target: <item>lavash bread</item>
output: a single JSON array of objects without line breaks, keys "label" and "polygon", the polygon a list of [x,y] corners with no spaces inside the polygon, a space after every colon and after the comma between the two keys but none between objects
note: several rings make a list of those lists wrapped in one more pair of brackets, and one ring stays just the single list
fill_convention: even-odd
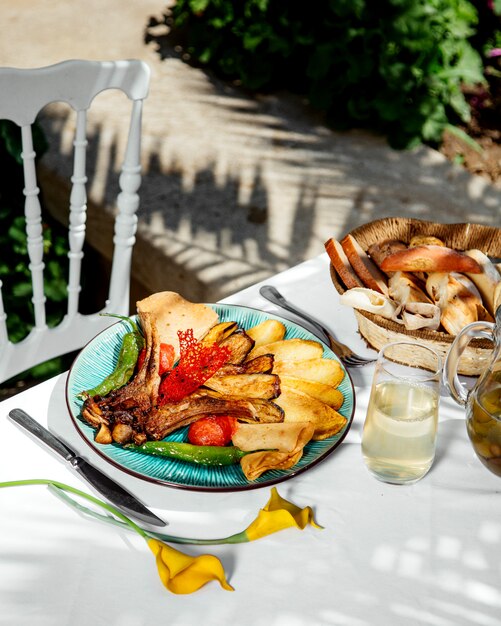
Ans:
[{"label": "lavash bread", "polygon": [[367,288],[352,288],[340,295],[340,302],[345,305],[361,310],[380,315],[385,318],[392,319],[396,316],[397,305],[388,297],[383,294]]},{"label": "lavash bread", "polygon": [[440,322],[449,334],[456,335],[467,325],[484,317],[482,300],[478,291],[473,284],[466,276],[453,272],[448,274],[440,272],[429,274],[426,285],[427,290],[435,303],[439,306],[441,313]]},{"label": "lavash bread", "polygon": [[495,298],[496,288],[501,282],[501,275],[498,271],[495,266],[484,253],[479,250],[474,249],[466,251],[466,255],[474,259],[482,267],[482,273],[478,274],[473,274],[467,273],[467,275],[477,287],[481,294],[483,302],[490,314],[494,316],[497,308]]},{"label": "lavash bread", "polygon": [[153,294],[136,303],[139,315],[149,313],[158,331],[160,343],[173,345],[176,358],[179,357],[180,350],[178,332],[193,329],[193,335],[195,339],[201,339],[218,321],[218,314],[211,308],[203,304],[190,302],[175,292],[166,291]]}]

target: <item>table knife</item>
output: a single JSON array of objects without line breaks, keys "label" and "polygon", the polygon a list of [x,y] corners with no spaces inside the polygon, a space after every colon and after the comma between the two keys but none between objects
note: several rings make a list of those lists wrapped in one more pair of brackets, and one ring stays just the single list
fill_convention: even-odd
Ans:
[{"label": "table knife", "polygon": [[9,417],[15,422],[45,444],[64,459],[97,491],[116,507],[129,515],[147,523],[158,526],[166,526],[165,522],[148,509],[131,494],[100,470],[78,455],[57,437],[21,409],[17,408],[9,411]]}]

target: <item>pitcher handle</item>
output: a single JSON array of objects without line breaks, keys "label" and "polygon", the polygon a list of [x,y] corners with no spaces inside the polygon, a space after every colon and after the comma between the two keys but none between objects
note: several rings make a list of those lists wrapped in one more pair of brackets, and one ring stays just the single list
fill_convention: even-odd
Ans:
[{"label": "pitcher handle", "polygon": [[468,398],[468,392],[461,383],[457,373],[457,369],[460,357],[472,339],[476,337],[482,337],[494,341],[493,336],[494,324],[490,322],[477,321],[465,326],[456,337],[445,360],[444,366],[443,381],[446,387],[453,398],[458,404],[465,406]]}]

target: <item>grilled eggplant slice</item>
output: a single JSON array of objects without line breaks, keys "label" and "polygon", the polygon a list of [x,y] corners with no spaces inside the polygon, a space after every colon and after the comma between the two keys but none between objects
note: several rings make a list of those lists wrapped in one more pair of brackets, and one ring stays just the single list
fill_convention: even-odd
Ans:
[{"label": "grilled eggplant slice", "polygon": [[219,344],[220,343],[238,329],[238,325],[237,322],[231,321],[229,322],[221,322],[212,327],[208,332],[202,339],[202,343],[211,345],[215,343]]},{"label": "grilled eggplant slice", "polygon": [[247,374],[219,376],[215,376],[205,382],[205,386],[224,395],[238,396],[250,398],[258,398],[269,399],[276,398],[280,393],[280,379],[277,375],[257,373],[253,374]]},{"label": "grilled eggplant slice", "polygon": [[243,363],[247,356],[254,346],[254,341],[243,329],[239,329],[219,343],[220,346],[229,348],[231,354],[229,362],[236,365]]}]

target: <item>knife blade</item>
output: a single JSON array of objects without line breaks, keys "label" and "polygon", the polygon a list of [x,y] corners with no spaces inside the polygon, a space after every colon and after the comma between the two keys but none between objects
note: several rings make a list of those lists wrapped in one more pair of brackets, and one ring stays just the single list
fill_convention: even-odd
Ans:
[{"label": "knife blade", "polygon": [[45,444],[53,451],[57,453],[75,469],[90,485],[110,502],[125,513],[140,520],[156,526],[166,526],[165,522],[148,509],[130,493],[103,472],[78,455],[64,443],[47,429],[35,420],[22,409],[16,408],[9,411],[9,417],[15,422]]}]

